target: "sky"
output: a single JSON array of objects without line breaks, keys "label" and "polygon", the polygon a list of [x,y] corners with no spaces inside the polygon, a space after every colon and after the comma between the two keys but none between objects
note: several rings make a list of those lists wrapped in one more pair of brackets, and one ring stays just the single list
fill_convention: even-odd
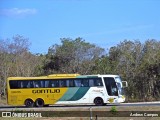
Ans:
[{"label": "sky", "polygon": [[160,40],[160,0],[0,0],[0,39],[10,39],[17,34],[29,39],[30,44],[30,51],[33,53],[39,53],[46,54],[49,47],[55,44],[60,44],[61,42],[60,38],[68,38],[75,39],[79,37],[83,38],[87,42],[95,44],[103,48],[108,49],[113,46],[115,46],[126,39],[129,40],[140,40],[142,43],[149,39],[153,39]]}]

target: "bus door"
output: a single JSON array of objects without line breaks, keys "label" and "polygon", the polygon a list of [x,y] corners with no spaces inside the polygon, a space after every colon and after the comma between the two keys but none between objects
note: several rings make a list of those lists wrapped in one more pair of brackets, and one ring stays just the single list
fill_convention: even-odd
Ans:
[{"label": "bus door", "polygon": [[116,101],[118,98],[118,90],[117,85],[114,78],[112,77],[104,77],[104,81],[107,93],[109,97],[107,101],[107,102],[112,103],[116,102]]}]

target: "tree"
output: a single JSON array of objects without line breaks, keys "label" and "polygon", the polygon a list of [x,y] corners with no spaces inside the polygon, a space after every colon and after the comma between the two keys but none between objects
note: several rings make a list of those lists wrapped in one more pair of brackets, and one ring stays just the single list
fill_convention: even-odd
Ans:
[{"label": "tree", "polygon": [[77,38],[74,40],[68,38],[64,38],[62,39],[61,40],[62,44],[60,45],[54,45],[50,47],[47,55],[46,56],[47,59],[44,66],[44,70],[48,72],[46,73],[76,73],[87,74],[91,73],[93,68],[95,65],[95,60],[97,60],[103,53],[104,51],[105,50],[93,44],[88,43],[84,40],[81,38]]},{"label": "tree", "polygon": [[23,36],[17,35],[13,37],[11,42],[9,42],[9,39],[4,40],[0,40],[0,83],[1,83],[0,87],[1,87],[0,91],[3,91],[5,94],[6,84],[7,77],[12,76],[33,76],[38,75],[35,73],[35,69],[41,64],[41,60],[39,56],[34,55],[29,52],[29,48],[30,42],[29,44],[28,38],[24,38]]},{"label": "tree", "polygon": [[129,99],[132,100],[139,100],[144,101],[158,99],[158,97],[156,96],[160,96],[160,87],[159,83],[160,73],[159,75],[160,69],[160,52],[159,47],[160,49],[160,43],[155,40],[148,40],[143,44],[139,42],[141,41],[131,41],[125,40],[116,46],[111,48],[110,51],[109,57],[111,61],[111,65],[114,73],[119,74],[121,75],[123,79],[128,81],[129,86],[127,89],[127,94]]}]

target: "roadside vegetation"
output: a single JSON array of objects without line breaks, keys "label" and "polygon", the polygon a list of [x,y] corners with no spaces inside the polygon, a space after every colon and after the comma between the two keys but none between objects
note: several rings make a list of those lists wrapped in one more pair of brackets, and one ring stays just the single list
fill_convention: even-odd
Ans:
[{"label": "roadside vegetation", "polygon": [[[52,115],[47,116],[49,117],[33,118],[24,118],[22,119],[25,120],[91,120],[91,116],[90,115],[92,115],[92,120],[159,120],[159,117],[128,117],[129,114],[135,111],[137,112],[140,111],[143,113],[149,112],[148,113],[155,111],[157,113],[159,110],[159,106],[113,106],[108,106],[106,107],[92,108],[92,114],[88,115],[90,116],[84,117],[84,115],[75,117],[67,117],[63,116],[59,117],[51,117]],[[72,116],[70,111],[74,111],[73,112],[78,110],[79,111],[85,111],[89,113],[90,113],[89,108],[78,108],[80,109],[74,108],[67,108],[61,107],[63,108],[47,108],[49,109],[43,108],[38,110],[43,112],[48,111],[53,111],[54,114],[57,111],[61,111],[59,112],[65,111],[67,114],[67,111],[69,111],[68,114],[70,114]],[[14,117],[16,118],[2,118],[2,120],[21,120],[22,118]],[[103,116],[104,113],[105,115],[105,111],[107,115],[105,116],[110,116],[107,114],[112,114],[113,116],[111,117],[101,117],[99,116]],[[38,109],[34,109],[36,110],[32,110],[32,112],[35,111],[37,111]],[[98,112],[97,110],[100,115],[94,114]],[[119,116],[119,117],[112,117],[114,116]],[[22,111],[17,109],[17,111]],[[120,117],[119,115],[121,113]],[[25,110],[24,112],[26,112]],[[126,113],[127,112],[129,113]],[[1,120],[1,117],[0,119]]]},{"label": "roadside vegetation", "polygon": [[52,74],[60,74],[64,73],[69,74],[69,73],[90,74],[117,74],[121,76],[123,80],[127,81],[129,86],[125,88],[126,92],[127,102],[140,101],[151,101],[160,100],[160,41],[152,39],[150,40],[146,40],[143,44],[138,40],[134,41],[130,40],[125,40],[116,45],[111,47],[107,53],[106,48],[102,48],[94,44],[86,42],[84,39],[80,38],[73,39],[69,38],[65,38],[61,39],[61,44],[56,44],[49,46],[47,54],[42,54],[40,53],[34,54],[29,51],[30,44],[29,39],[19,35],[15,35],[12,39],[1,39],[0,42],[0,89],[1,95],[0,99],[6,95],[6,81],[7,77],[14,76],[26,76],[24,77],[33,76],[42,76]]}]

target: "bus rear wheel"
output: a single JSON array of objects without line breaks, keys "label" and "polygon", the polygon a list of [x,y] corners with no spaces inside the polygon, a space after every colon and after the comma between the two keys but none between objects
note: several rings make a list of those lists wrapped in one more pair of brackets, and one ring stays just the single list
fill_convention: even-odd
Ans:
[{"label": "bus rear wheel", "polygon": [[43,99],[39,98],[35,101],[35,105],[38,107],[43,107],[44,106],[44,102]]},{"label": "bus rear wheel", "polygon": [[32,99],[26,99],[25,102],[25,106],[28,107],[33,107],[34,105],[34,103]]},{"label": "bus rear wheel", "polygon": [[100,106],[104,105],[103,99],[100,97],[98,97],[94,99],[94,101],[95,105]]}]

